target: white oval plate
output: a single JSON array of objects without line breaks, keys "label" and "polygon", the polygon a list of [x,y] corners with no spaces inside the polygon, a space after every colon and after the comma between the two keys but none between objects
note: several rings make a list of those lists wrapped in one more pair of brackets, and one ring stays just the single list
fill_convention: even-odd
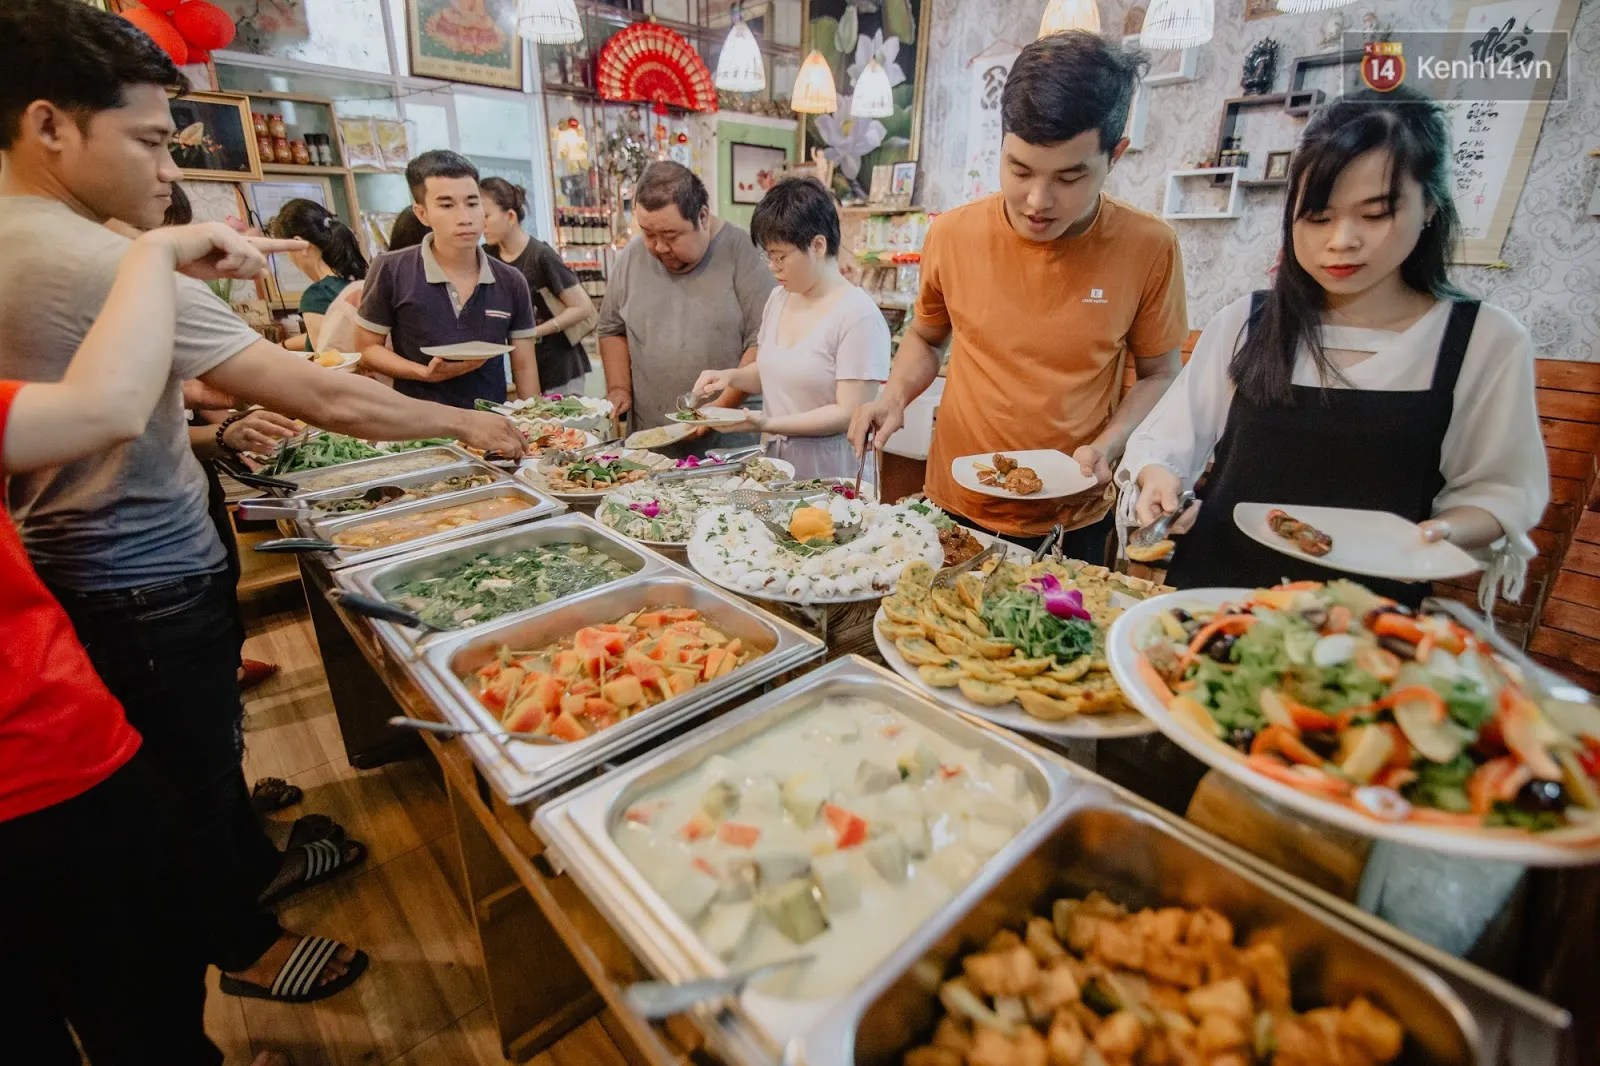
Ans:
[{"label": "white oval plate", "polygon": [[974,492],[1007,499],[1038,500],[1069,496],[1093,488],[1094,478],[1083,475],[1078,463],[1065,453],[1056,450],[1042,449],[1023,451],[1002,450],[998,453],[1016,460],[1018,465],[1033,469],[1044,485],[1039,492],[1023,495],[999,487],[986,485],[979,481],[976,466],[993,466],[994,452],[959,457],[952,461],[950,472],[960,486]]},{"label": "white oval plate", "polygon": [[1105,740],[1145,735],[1156,730],[1155,724],[1135,710],[1102,715],[1079,715],[1060,721],[1047,721],[1030,716],[1016,703],[1000,707],[984,706],[968,699],[957,688],[940,688],[929,685],[918,675],[916,667],[906,661],[893,644],[877,627],[886,617],[881,606],[874,618],[873,633],[877,648],[891,669],[941,704],[1016,731],[1038,735]]},{"label": "white oval plate", "polygon": [[[1286,555],[1332,569],[1360,575],[1403,581],[1434,581],[1465,575],[1481,569],[1483,565],[1458,547],[1447,542],[1423,543],[1417,525],[1389,512],[1326,507],[1254,503],[1238,503],[1232,516],[1239,529],[1258,543]],[[1298,549],[1293,542],[1272,532],[1265,515],[1277,508],[1331,536],[1332,548],[1325,556],[1312,556]]]},{"label": "white oval plate", "polygon": [[[624,440],[625,446],[632,449],[648,449],[666,447],[690,436],[694,431],[694,426],[687,423],[674,422],[663,426],[636,431]],[[653,443],[644,443],[647,434],[661,437]]]},{"label": "white oval plate", "polygon": [[749,418],[749,412],[739,408],[707,407],[698,408],[694,413],[703,416],[702,418],[681,417],[679,412],[673,412],[667,416],[671,421],[692,426],[703,424],[743,422]]},{"label": "white oval plate", "polygon": [[1354,809],[1267,778],[1249,766],[1243,754],[1216,739],[1202,735],[1171,715],[1158,693],[1140,676],[1138,642],[1152,629],[1160,612],[1173,606],[1210,608],[1249,596],[1251,590],[1239,588],[1210,588],[1179,591],[1154,597],[1132,607],[1113,623],[1107,638],[1107,654],[1112,673],[1125,694],[1172,741],[1209,766],[1286,807],[1360,835],[1453,855],[1546,867],[1587,865],[1600,861],[1600,824],[1591,829],[1586,842],[1566,845],[1548,842],[1549,834],[1535,835],[1513,830],[1476,830],[1380,821]]},{"label": "white oval plate", "polygon": [[317,366],[333,371],[352,371],[359,363],[362,355],[358,352],[338,352],[342,359],[340,363],[330,366],[323,366],[315,361],[315,354],[307,360]]},{"label": "white oval plate", "polygon": [[420,348],[421,354],[448,360],[479,360],[491,358],[509,353],[513,346],[509,344],[499,344],[481,341],[471,341],[454,344]]}]

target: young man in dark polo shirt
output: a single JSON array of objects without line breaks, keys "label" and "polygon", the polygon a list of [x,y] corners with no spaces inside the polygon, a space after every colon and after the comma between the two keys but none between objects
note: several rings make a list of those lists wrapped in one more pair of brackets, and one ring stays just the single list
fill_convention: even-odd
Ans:
[{"label": "young man in dark polo shirt", "polygon": [[[436,150],[421,154],[406,167],[416,216],[432,230],[420,245],[379,256],[367,277],[357,321],[356,347],[362,352],[362,366],[392,377],[401,394],[470,409],[478,399],[502,402],[506,399],[505,365],[499,356],[484,360],[450,360],[423,355],[424,348],[476,341],[510,345],[513,377],[519,399],[540,393],[535,348],[535,321],[528,285],[520,272],[479,248],[485,220],[476,167],[455,152]],[[393,343],[393,351],[383,346],[386,335]]]}]

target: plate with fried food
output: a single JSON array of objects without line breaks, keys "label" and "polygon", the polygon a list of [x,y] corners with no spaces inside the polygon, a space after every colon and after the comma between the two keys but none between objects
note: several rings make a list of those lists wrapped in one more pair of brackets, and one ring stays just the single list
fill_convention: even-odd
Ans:
[{"label": "plate with fried food", "polygon": [[1424,542],[1418,525],[1390,512],[1327,507],[1261,503],[1238,503],[1232,516],[1239,529],[1256,542],[1288,556],[1335,570],[1365,576],[1404,581],[1434,581],[1467,575],[1483,568],[1481,563],[1448,541]]},{"label": "plate with fried food", "polygon": [[1071,456],[1056,450],[1042,449],[1022,451],[1001,451],[963,456],[952,461],[951,472],[957,483],[968,490],[996,497],[1012,499],[1050,499],[1073,495],[1095,487],[1094,477],[1083,475],[1080,465]]},{"label": "plate with fried food", "polygon": [[1111,676],[1104,652],[1105,630],[1128,604],[1160,591],[1154,584],[1077,561],[1031,563],[1005,561],[986,598],[984,582],[993,565],[959,576],[953,588],[931,588],[934,570],[922,563],[908,566],[876,614],[874,634],[878,649],[893,670],[943,704],[1020,732],[1073,738],[1107,739],[1145,735],[1156,727],[1128,702]]},{"label": "plate with fried food", "polygon": [[308,360],[318,366],[328,369],[340,371],[347,371],[352,370],[359,364],[361,357],[360,352],[342,352],[330,349],[314,353],[307,356]]}]

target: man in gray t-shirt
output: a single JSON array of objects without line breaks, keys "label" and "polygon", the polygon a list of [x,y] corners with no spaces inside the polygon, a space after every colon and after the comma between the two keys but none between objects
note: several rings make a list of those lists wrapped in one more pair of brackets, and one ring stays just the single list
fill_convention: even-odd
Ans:
[{"label": "man in gray t-shirt", "polygon": [[[762,312],[776,280],[744,229],[710,215],[707,190],[698,177],[679,164],[662,161],[647,168],[635,192],[635,221],[641,233],[616,258],[597,329],[609,396],[620,414],[632,408],[634,429],[663,425],[676,406],[676,398],[690,390],[703,369],[730,369],[754,359]],[[734,408],[744,401],[744,395],[730,389],[713,403]]]}]

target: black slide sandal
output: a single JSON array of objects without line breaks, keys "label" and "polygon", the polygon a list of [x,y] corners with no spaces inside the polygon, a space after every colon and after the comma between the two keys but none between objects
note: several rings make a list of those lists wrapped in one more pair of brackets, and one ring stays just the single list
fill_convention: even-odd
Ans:
[{"label": "black slide sandal", "polygon": [[364,973],[369,963],[367,953],[357,950],[345,974],[334,980],[318,985],[317,978],[342,945],[338,941],[318,936],[304,936],[295,947],[269,988],[222,974],[218,989],[226,994],[242,998],[255,998],[291,1004],[311,1003],[328,998],[348,987]]},{"label": "black slide sandal", "polygon": [[291,785],[282,778],[268,777],[256,781],[252,789],[251,798],[252,808],[259,814],[272,813],[300,803],[303,798],[303,791],[299,786]]},{"label": "black slide sandal", "polygon": [[284,847],[285,852],[319,840],[328,840],[338,844],[344,840],[347,834],[345,828],[325,814],[311,814],[300,817],[292,824],[289,836]]},{"label": "black slide sandal", "polygon": [[[301,892],[336,878],[364,861],[368,855],[368,850],[362,842],[351,840],[319,840],[301,846],[300,850],[305,853],[305,869],[301,877],[275,892],[259,897],[261,905],[271,907]],[[346,859],[346,849],[354,849],[354,856]]]}]

